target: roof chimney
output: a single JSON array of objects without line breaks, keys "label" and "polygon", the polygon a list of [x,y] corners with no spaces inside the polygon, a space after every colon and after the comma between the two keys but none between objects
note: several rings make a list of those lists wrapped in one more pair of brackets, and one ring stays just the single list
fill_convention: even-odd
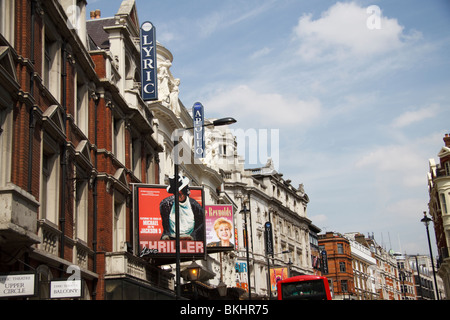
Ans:
[{"label": "roof chimney", "polygon": [[450,147],[450,136],[449,134],[445,134],[445,137],[443,139],[446,147]]},{"label": "roof chimney", "polygon": [[93,19],[99,19],[101,16],[101,10],[97,9],[95,11],[91,11],[90,14],[90,18]]}]

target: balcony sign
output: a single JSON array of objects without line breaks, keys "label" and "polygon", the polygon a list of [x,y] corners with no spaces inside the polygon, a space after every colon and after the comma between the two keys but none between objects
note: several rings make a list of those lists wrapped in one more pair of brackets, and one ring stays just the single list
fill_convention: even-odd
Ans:
[{"label": "balcony sign", "polygon": [[142,97],[144,101],[154,100],[158,100],[157,77],[157,68],[156,45],[156,33],[155,28],[152,23],[147,21],[142,24],[141,29],[140,35],[141,49],[141,75]]},{"label": "balcony sign", "polygon": [[82,295],[82,284],[81,280],[59,280],[55,281],[50,281],[50,298],[80,298]]}]

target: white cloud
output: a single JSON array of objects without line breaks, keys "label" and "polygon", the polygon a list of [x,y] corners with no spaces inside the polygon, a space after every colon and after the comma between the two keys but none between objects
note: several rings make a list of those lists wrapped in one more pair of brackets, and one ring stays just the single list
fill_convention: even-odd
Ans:
[{"label": "white cloud", "polygon": [[260,58],[267,55],[272,52],[272,49],[267,47],[265,47],[253,53],[250,57],[251,60],[255,59]]},{"label": "white cloud", "polygon": [[261,2],[256,6],[251,4],[247,6],[243,4],[236,6],[236,3],[229,7],[226,3],[217,10],[213,12],[210,12],[205,16],[197,21],[197,25],[199,29],[199,35],[202,37],[207,38],[217,31],[222,30],[256,17],[270,9],[276,2],[272,0],[265,2],[266,3]]},{"label": "white cloud", "polygon": [[397,145],[381,146],[362,156],[356,161],[355,166],[358,169],[369,169],[380,189],[385,189],[388,185],[389,187],[401,185],[403,187],[418,187],[423,186],[426,182],[426,158],[418,147],[410,144],[405,144],[401,145]]},{"label": "white cloud", "polygon": [[425,119],[432,118],[436,116],[440,110],[439,105],[433,104],[426,107],[416,110],[412,111],[408,111],[402,114],[398,117],[392,122],[392,127],[397,128],[402,128],[410,125],[414,123],[419,122]]},{"label": "white cloud", "polygon": [[415,150],[409,145],[390,145],[376,148],[375,150],[369,152],[356,162],[356,167],[361,168],[369,166],[377,169],[380,171],[393,171],[404,170],[408,171],[422,166],[422,158],[417,154],[417,150]]},{"label": "white cloud", "polygon": [[283,127],[297,125],[301,124],[305,125],[310,124],[319,118],[321,111],[321,104],[319,100],[314,98],[310,100],[299,100],[294,98],[290,98],[278,93],[259,92],[246,85],[241,85],[213,95],[208,101],[205,101],[205,105],[214,110],[231,115],[237,119],[241,119],[249,121],[254,126],[276,126]]},{"label": "white cloud", "polygon": [[366,9],[354,3],[344,3],[338,2],[321,15],[319,19],[313,20],[311,14],[302,16],[294,30],[295,38],[300,41],[300,47],[298,52],[303,59],[310,60],[320,59],[333,60],[339,60],[351,57],[361,57],[370,56],[395,50],[403,45],[406,37],[403,33],[403,27],[399,25],[396,19],[391,19],[380,15],[380,29],[371,29],[367,27],[367,22],[371,15],[367,13]]}]

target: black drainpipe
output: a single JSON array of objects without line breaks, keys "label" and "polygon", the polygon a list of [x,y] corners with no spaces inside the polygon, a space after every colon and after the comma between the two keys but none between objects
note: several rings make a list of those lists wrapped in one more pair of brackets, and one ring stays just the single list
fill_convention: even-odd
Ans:
[{"label": "black drainpipe", "polygon": [[[97,177],[95,177],[93,184],[93,205],[94,209],[93,224],[93,249],[94,253],[93,258],[93,272],[96,273],[97,271],[96,265],[97,261],[96,257],[97,253],[97,217],[98,213],[97,204]],[[95,99],[94,125],[94,139],[95,148],[94,164],[96,170],[97,168],[97,148],[98,150],[97,141],[97,114],[98,106],[100,99],[99,95]],[[96,289],[94,289],[93,296],[93,300],[96,300]]]},{"label": "black drainpipe", "polygon": [[[64,141],[61,150],[61,170],[62,174],[61,187],[60,219],[59,220],[61,228],[60,253],[60,257],[64,260],[65,236],[65,223],[66,193],[66,186],[67,162],[66,145],[66,141]],[[63,114],[64,136],[64,140],[66,140],[66,115],[67,111],[66,102],[66,89],[67,67],[66,65],[67,61],[66,44],[63,40],[61,51],[62,59],[62,72],[61,76],[62,86],[62,106],[64,110]]]},{"label": "black drainpipe", "polygon": [[[29,117],[29,149],[28,153],[29,157],[28,166],[27,189],[28,193],[32,193],[32,180],[33,148],[33,140],[35,125],[35,123],[33,107],[31,107]],[[34,37],[35,29],[35,11],[36,1],[34,0],[31,3],[31,26],[30,49],[30,57],[33,68],[35,63],[34,50],[34,43],[35,35]],[[30,95],[34,97],[34,67],[30,72]]]}]

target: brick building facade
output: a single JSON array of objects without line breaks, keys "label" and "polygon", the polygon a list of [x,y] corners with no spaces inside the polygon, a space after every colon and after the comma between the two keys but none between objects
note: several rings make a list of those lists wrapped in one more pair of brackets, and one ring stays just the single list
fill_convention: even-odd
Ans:
[{"label": "brick building facade", "polygon": [[352,258],[350,243],[348,239],[342,235],[331,232],[327,232],[324,234],[319,235],[319,245],[321,252],[326,251],[326,266],[324,274],[330,281],[330,288],[334,293],[333,299],[340,300],[355,299],[355,291]]},{"label": "brick building facade", "polygon": [[108,30],[109,34],[120,34],[127,59],[118,60],[107,51],[96,45],[86,31],[86,1],[74,1],[2,0],[0,4],[2,20],[0,28],[0,148],[0,202],[3,208],[0,214],[0,274],[34,271],[37,277],[38,298],[49,298],[49,281],[73,275],[74,266],[82,281],[84,290],[81,299],[107,299],[109,294],[120,294],[109,287],[125,287],[125,278],[128,286],[140,287],[137,292],[147,297],[161,294],[170,297],[168,289],[171,275],[132,253],[136,243],[133,227],[132,183],[159,183],[158,154],[162,148],[154,138],[153,114],[149,111],[136,88],[140,58],[135,39],[140,34],[135,6],[125,7],[115,18],[114,25]]}]

